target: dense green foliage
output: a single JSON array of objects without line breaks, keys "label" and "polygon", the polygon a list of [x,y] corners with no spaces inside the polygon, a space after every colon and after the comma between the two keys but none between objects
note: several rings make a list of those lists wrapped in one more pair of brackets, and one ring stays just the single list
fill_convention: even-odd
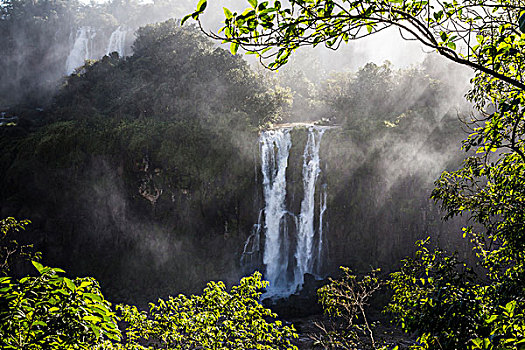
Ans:
[{"label": "dense green foliage", "polygon": [[65,272],[60,269],[45,267],[37,262],[32,262],[40,274],[36,277],[25,277],[18,280],[10,277],[1,277],[0,282],[0,335],[3,345],[2,349],[78,349],[85,348],[105,339],[120,340],[120,333],[117,327],[115,314],[111,311],[110,304],[103,298],[98,284],[93,278],[79,278],[72,280],[60,275]]},{"label": "dense green foliage", "polygon": [[388,282],[394,293],[389,305],[386,310],[392,313],[396,322],[408,332],[416,332],[420,344],[418,348],[429,349],[454,349],[458,348],[479,349],[521,349],[525,341],[523,310],[523,300],[520,295],[502,289],[506,285],[499,281],[476,274],[454,256],[450,256],[440,250],[429,250],[426,246],[426,242],[418,242],[419,250],[414,258],[406,259],[400,271],[392,274]]},{"label": "dense green foliage", "polygon": [[[480,266],[477,276],[471,276],[456,259],[438,250],[432,252],[423,248],[414,259],[406,260],[403,269],[392,277],[391,286],[394,290],[394,297],[390,306],[406,329],[421,331],[420,343],[422,348],[522,348],[525,285],[523,184],[525,157],[523,106],[525,85],[522,71],[525,65],[522,49],[525,44],[522,3],[518,1],[469,1],[434,3],[423,1],[304,1],[292,0],[283,5],[280,1],[259,3],[249,0],[250,7],[240,14],[224,8],[225,26],[221,30],[224,40],[231,42],[231,50],[235,53],[240,46],[260,56],[262,60],[270,59],[270,67],[276,68],[286,63],[291,53],[300,46],[324,44],[335,49],[340,43],[370,35],[391,26],[396,26],[446,58],[474,69],[476,73],[468,98],[480,112],[468,124],[471,128],[470,136],[464,141],[464,149],[470,154],[458,171],[442,173],[432,197],[440,202],[447,218],[465,214],[473,224],[465,229],[465,235],[473,244]],[[196,19],[205,11],[207,1],[203,0],[189,17]]]},{"label": "dense green foliage", "polygon": [[[189,297],[182,295],[164,300],[160,299],[157,304],[150,304],[150,312],[138,311],[136,307],[124,305],[119,306],[123,319],[127,324],[124,349],[193,349],[197,348],[214,349],[297,349],[291,342],[297,335],[293,327],[284,326],[281,321],[273,320],[277,316],[269,310],[264,308],[259,302],[261,291],[269,283],[261,280],[262,275],[256,271],[252,276],[241,279],[239,285],[235,286],[228,292],[223,282],[209,282],[201,295],[193,295]],[[156,344],[151,347],[140,346],[146,342]]]},{"label": "dense green foliage", "polygon": [[160,299],[157,304],[151,304],[149,312],[139,311],[135,306],[125,305],[116,306],[121,314],[120,318],[126,325],[124,342],[120,342],[121,335],[117,325],[118,319],[101,293],[97,281],[91,278],[78,278],[74,280],[60,276],[65,271],[42,266],[36,262],[32,262],[40,274],[36,277],[25,277],[18,280],[6,276],[0,279],[0,335],[4,349],[84,349],[88,348],[105,349],[183,349],[204,347],[210,349],[297,349],[291,342],[297,335],[293,327],[284,326],[281,321],[274,320],[276,315],[258,303],[262,289],[267,285],[260,273],[244,278],[228,292],[222,282],[210,282],[201,295],[171,297],[167,300]]},{"label": "dense green foliage", "polygon": [[[117,306],[119,317],[112,311],[110,303],[104,299],[97,281],[92,278],[68,279],[62,269],[46,267],[37,262],[32,261],[39,274],[16,279],[6,270],[1,270],[9,276],[0,278],[0,337],[3,349],[25,349],[29,350],[60,349],[190,349],[203,347],[209,349],[298,349],[291,342],[297,335],[293,326],[286,326],[276,319],[276,315],[259,303],[262,292],[268,284],[258,272],[249,277],[244,278],[228,292],[223,282],[209,282],[201,295],[170,297],[166,300],[159,299],[157,304],[150,303],[149,312],[140,311],[134,306],[122,304]],[[8,218],[0,222],[1,233],[18,233],[28,222]],[[116,321],[124,321],[126,337],[122,337]],[[1,248],[12,246],[12,242],[1,241]],[[26,253],[25,260],[32,257]]]},{"label": "dense green foliage", "polygon": [[442,347],[447,349],[460,348],[467,345],[470,339],[477,337],[482,319],[483,298],[475,287],[474,278],[474,273],[454,256],[448,256],[441,250],[430,251],[426,246],[427,242],[418,242],[419,249],[414,258],[406,259],[400,271],[393,273],[389,283],[394,292],[387,310],[395,315],[396,319],[404,330],[424,334],[423,338],[437,348]]},{"label": "dense green foliage", "polygon": [[248,126],[256,127],[277,118],[284,97],[281,93],[270,90],[268,84],[249,68],[245,61],[213,46],[212,42],[194,28],[180,28],[176,19],[165,22],[140,28],[137,33],[137,38],[133,46],[134,53],[132,57],[122,60],[115,56],[106,56],[100,61],[88,64],[79,75],[70,76],[56,98],[54,114],[61,119],[91,119],[101,116],[110,117],[114,120],[130,119],[181,120],[214,130],[244,129]]},{"label": "dense green foliage", "polygon": [[377,133],[386,127],[394,128],[399,126],[402,132],[409,133],[420,127],[424,127],[434,119],[439,124],[441,119],[456,102],[443,103],[450,97],[446,83],[431,76],[427,70],[421,67],[416,67],[409,69],[396,70],[387,62],[380,66],[370,63],[360,69],[355,73],[340,73],[333,76],[322,83],[319,99],[328,107],[324,114],[342,124],[345,128],[367,133],[372,137],[377,138]]},{"label": "dense green foliage", "polygon": [[[32,262],[39,274],[35,277],[28,276],[18,279],[7,277],[0,277],[0,336],[2,340],[2,349],[26,349],[30,350],[57,349],[191,349],[195,348],[218,349],[298,349],[290,342],[297,337],[293,326],[286,326],[276,319],[277,315],[262,306],[259,302],[262,291],[268,284],[258,272],[249,277],[244,278],[228,292],[223,282],[209,282],[201,295],[170,297],[166,300],[159,299],[157,304],[150,304],[149,312],[139,311],[137,307],[123,304],[116,306],[120,313],[120,318],[111,310],[111,304],[104,299],[97,281],[92,278],[77,278],[73,280],[63,276],[64,270],[44,266],[37,262]],[[121,333],[117,326],[118,319],[125,323],[125,337],[121,340]]]}]

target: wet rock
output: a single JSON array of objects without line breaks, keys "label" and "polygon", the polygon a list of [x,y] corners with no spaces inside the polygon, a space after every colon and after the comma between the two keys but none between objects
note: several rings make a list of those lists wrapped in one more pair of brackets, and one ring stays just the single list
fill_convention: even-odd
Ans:
[{"label": "wet rock", "polygon": [[317,279],[313,274],[306,273],[304,276],[304,282],[301,288],[296,293],[284,298],[274,299],[267,299],[263,300],[263,305],[271,309],[281,317],[286,318],[284,319],[290,318],[305,317],[313,315],[318,315],[322,313],[321,305],[318,303],[317,290],[328,283],[328,279]]}]

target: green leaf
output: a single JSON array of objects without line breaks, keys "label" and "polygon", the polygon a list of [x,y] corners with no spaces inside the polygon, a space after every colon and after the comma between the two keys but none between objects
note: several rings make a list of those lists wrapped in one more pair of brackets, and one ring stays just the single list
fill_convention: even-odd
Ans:
[{"label": "green leaf", "polygon": [[87,321],[93,322],[97,323],[95,322],[100,322],[101,320],[101,318],[97,316],[91,315],[86,315],[88,316],[84,316],[83,319]]},{"label": "green leaf", "polygon": [[231,19],[233,16],[232,12],[230,10],[225,7],[223,7],[223,9],[226,19]]},{"label": "green leaf", "polygon": [[486,321],[486,323],[491,323],[499,317],[496,315],[491,315]]},{"label": "green leaf", "polygon": [[98,340],[100,336],[100,328],[94,325],[95,324],[90,324],[90,327],[95,334],[96,335],[96,339]]},{"label": "green leaf", "polygon": [[237,53],[239,45],[238,43],[232,42],[230,45],[230,50],[233,56],[234,55]]},{"label": "green leaf", "polygon": [[41,321],[34,321],[32,325],[45,327],[46,326],[48,325],[45,322]]},{"label": "green leaf", "polygon": [[201,13],[202,12],[206,9],[207,5],[207,0],[200,0],[197,6],[197,12]]},{"label": "green leaf", "polygon": [[483,348],[482,347],[483,340],[480,338],[475,338],[477,339],[472,339],[472,342],[474,346],[474,348],[479,349]]},{"label": "green leaf", "polygon": [[80,284],[79,288],[81,289],[86,287],[92,285],[92,282],[88,281],[84,281]]},{"label": "green leaf", "polygon": [[256,8],[257,4],[257,0],[248,0],[249,4],[254,8]]},{"label": "green leaf", "polygon": [[455,50],[456,48],[456,44],[453,42],[448,42],[447,45],[450,49]]},{"label": "green leaf", "polygon": [[35,261],[32,261],[33,266],[38,270],[38,272],[42,274],[42,273],[44,270],[45,269],[43,265]]},{"label": "green leaf", "polygon": [[184,25],[185,22],[190,18],[191,18],[193,14],[189,14],[185,16],[184,16],[182,20],[181,21],[181,26]]},{"label": "green leaf", "polygon": [[76,288],[74,283],[69,279],[68,278],[64,278],[64,281],[66,285],[71,291],[75,291]]},{"label": "green leaf", "polygon": [[91,293],[83,293],[84,297],[87,297],[93,300],[98,301],[102,301],[102,298],[98,295]]}]

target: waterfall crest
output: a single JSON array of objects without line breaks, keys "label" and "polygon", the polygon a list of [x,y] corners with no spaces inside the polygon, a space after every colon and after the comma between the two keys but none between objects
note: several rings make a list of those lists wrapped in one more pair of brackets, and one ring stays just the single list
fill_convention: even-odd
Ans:
[{"label": "waterfall crest", "polygon": [[[319,151],[321,140],[327,127],[313,127],[308,128],[308,136],[303,155],[302,175],[303,189],[303,197],[299,214],[294,214],[287,207],[287,180],[286,176],[292,142],[290,128],[286,128],[263,131],[259,139],[260,144],[262,181],[264,200],[263,215],[259,215],[259,220],[245,244],[241,263],[246,263],[249,259],[253,262],[253,257],[260,247],[260,242],[264,240],[262,262],[265,273],[265,277],[270,283],[266,297],[280,297],[292,294],[302,287],[304,280],[304,273],[314,274],[319,271],[321,264],[323,244],[323,217],[327,209],[326,200],[326,185],[316,186],[321,172]],[[318,186],[318,203],[316,206],[316,190]],[[316,228],[316,219],[318,223]]]}]

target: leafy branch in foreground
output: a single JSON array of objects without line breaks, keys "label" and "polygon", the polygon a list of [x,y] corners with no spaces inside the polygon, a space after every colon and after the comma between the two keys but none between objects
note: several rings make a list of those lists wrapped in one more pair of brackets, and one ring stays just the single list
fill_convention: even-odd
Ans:
[{"label": "leafy branch in foreground", "polygon": [[[233,54],[241,47],[250,53],[258,55],[263,63],[270,61],[268,67],[275,69],[286,63],[293,51],[302,46],[316,46],[322,43],[328,48],[337,49],[342,42],[363,38],[391,27],[398,28],[402,36],[419,42],[451,60],[491,75],[521,89],[525,87],[520,77],[509,76],[505,71],[505,65],[509,63],[508,56],[512,56],[512,66],[517,69],[523,65],[523,55],[520,50],[525,44],[519,32],[518,18],[523,14],[521,3],[517,1],[498,0],[494,1],[477,0],[442,2],[433,2],[422,0],[401,1],[397,0],[374,0],[342,1],[320,0],[263,1],[249,0],[249,7],[241,12],[234,12],[224,7],[225,25],[218,34],[208,33],[211,37],[231,43],[231,50]],[[190,17],[198,21],[206,9],[207,1],[201,0],[193,13],[186,16],[183,22]]]},{"label": "leafy branch in foreground", "polygon": [[[518,294],[513,294],[500,290],[507,284],[489,275],[487,281],[477,275],[454,255],[450,255],[439,249],[428,249],[429,239],[417,243],[419,249],[414,258],[408,258],[403,261],[403,265],[399,271],[391,274],[388,284],[393,291],[393,295],[386,309],[393,317],[394,322],[407,332],[418,335],[417,344],[413,349],[521,349],[525,343],[525,299]],[[510,298],[515,300],[503,301]]]},{"label": "leafy branch in foreground", "polygon": [[454,256],[450,256],[438,249],[434,250],[428,250],[429,239],[416,243],[419,249],[414,258],[403,259],[403,265],[399,271],[392,274],[388,283],[394,294],[386,310],[392,314],[397,324],[408,333],[416,333],[420,338],[420,343],[428,342],[430,347],[450,349],[467,345],[472,338],[479,335],[483,306],[486,301],[483,297],[483,289],[475,283],[475,276],[472,270]]},{"label": "leafy branch in foreground", "polygon": [[120,340],[120,333],[117,327],[115,314],[111,311],[110,303],[105,300],[101,293],[98,283],[93,278],[77,278],[73,280],[62,276],[63,270],[55,268],[45,267],[36,261],[32,263],[38,271],[38,277],[25,277],[19,280],[8,277],[0,277],[0,337],[3,343],[2,349],[25,349],[29,350],[52,349],[85,349],[107,339]]},{"label": "leafy branch in foreground", "polygon": [[261,291],[268,283],[262,280],[262,275],[257,272],[251,276],[244,278],[228,292],[223,282],[209,282],[202,295],[185,296],[181,295],[164,300],[160,299],[157,304],[150,304],[149,312],[138,310],[135,306],[121,305],[117,307],[122,312],[122,318],[127,324],[125,345],[111,345],[117,349],[145,349],[144,343],[155,344],[154,349],[262,349],[272,350],[277,349],[298,349],[291,341],[298,337],[293,326],[286,326],[280,321],[274,320],[277,316],[259,303]]},{"label": "leafy branch in foreground", "polygon": [[378,349],[378,344],[374,336],[373,329],[374,325],[370,323],[367,317],[366,310],[368,306],[368,302],[372,295],[383,287],[385,283],[377,277],[378,269],[373,271],[369,274],[364,276],[360,279],[355,275],[353,275],[350,269],[346,267],[341,267],[343,274],[339,279],[330,279],[330,283],[318,290],[319,301],[323,307],[325,314],[331,318],[328,324],[316,322],[316,325],[321,332],[319,335],[311,335],[315,345],[321,346],[326,349],[354,349],[358,347],[369,346],[373,349]]},{"label": "leafy branch in foreground", "polygon": [[15,236],[25,229],[26,226],[30,224],[30,220],[23,220],[19,221],[12,217],[8,217],[8,218],[0,220],[0,274],[7,275],[10,270],[11,265],[18,260],[39,260],[41,255],[39,252],[32,252],[33,245],[31,244],[24,245],[20,244]]}]

